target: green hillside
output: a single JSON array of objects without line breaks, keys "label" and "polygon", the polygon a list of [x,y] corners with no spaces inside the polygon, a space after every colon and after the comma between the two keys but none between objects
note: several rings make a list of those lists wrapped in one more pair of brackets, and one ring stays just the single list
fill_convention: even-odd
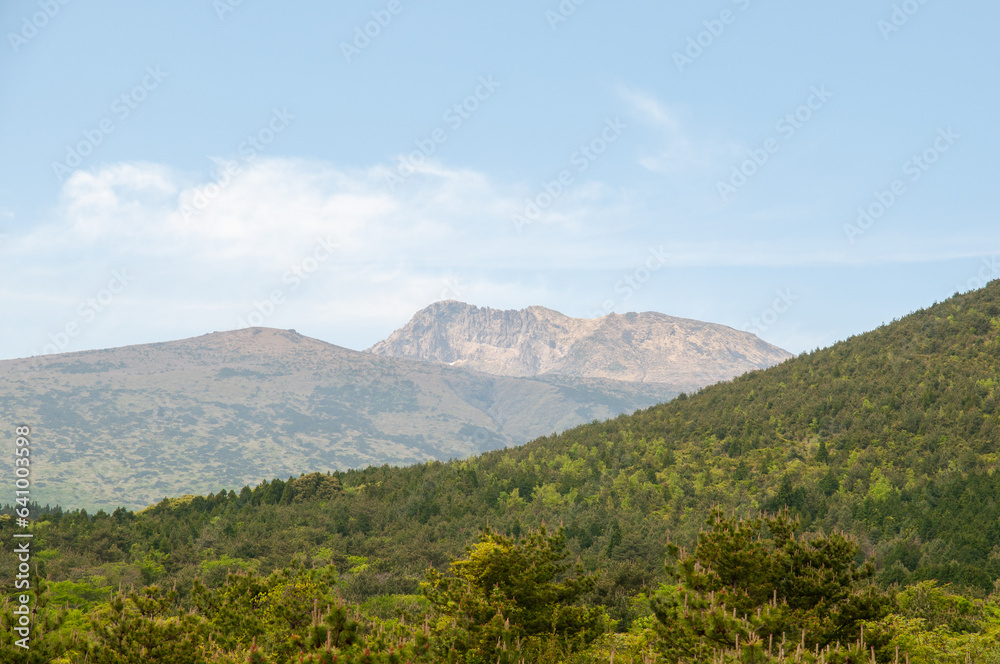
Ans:
[{"label": "green hillside", "polygon": [[[982,290],[958,296],[863,335],[633,415],[587,425],[519,447],[453,463],[431,462],[407,468],[381,467],[272,482],[208,496],[166,500],[138,514],[51,514],[33,528],[49,580],[85,582],[95,593],[120,583],[178,585],[179,606],[190,600],[195,576],[208,586],[223,584],[228,570],[268,571],[294,563],[333,574],[335,588],[347,602],[366,602],[364,615],[394,615],[386,602],[418,613],[426,609],[426,600],[416,597],[428,567],[444,570],[486,526],[517,537],[543,526],[564,527],[567,560],[580,560],[579,574],[597,573],[592,585],[578,585],[590,606],[601,607],[620,633],[649,634],[653,619],[647,595],[658,592],[658,615],[672,615],[665,566],[673,543],[692,547],[714,507],[744,517],[788,507],[806,533],[846,533],[856,539],[856,550],[840,547],[858,564],[870,558],[879,588],[935,580],[967,594],[959,599],[924,583],[892,599],[898,603],[879,647],[903,643],[915,654],[919,646],[898,635],[941,626],[941,636],[986,634],[987,605],[974,599],[991,593],[1000,574],[1000,474],[996,473],[1000,443],[1000,281]],[[15,566],[5,528],[2,559],[4,573]],[[473,551],[511,551],[508,545],[486,542]],[[936,605],[938,609],[914,609],[914,596]],[[714,611],[715,594],[704,596],[704,612]],[[685,592],[707,582],[689,575]],[[669,657],[662,640],[648,645]],[[883,648],[878,661],[892,661]]]}]

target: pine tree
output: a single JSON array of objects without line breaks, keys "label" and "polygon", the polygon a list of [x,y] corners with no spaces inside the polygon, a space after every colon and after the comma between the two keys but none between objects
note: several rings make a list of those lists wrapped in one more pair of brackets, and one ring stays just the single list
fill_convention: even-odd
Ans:
[{"label": "pine tree", "polygon": [[585,574],[580,563],[572,567],[564,561],[567,552],[563,528],[551,536],[544,526],[519,540],[488,529],[481,533],[479,542],[468,548],[468,558],[452,562],[447,576],[432,569],[428,571],[424,592],[438,617],[451,618],[453,624],[438,634],[438,642],[446,650],[468,651],[469,661],[484,662],[531,660],[526,650],[545,646],[550,639],[556,647],[571,651],[589,643],[601,633],[604,625],[602,609],[577,605],[578,600],[595,586],[594,577]]},{"label": "pine tree", "polygon": [[688,555],[672,545],[667,569],[672,581],[662,585],[652,603],[662,650],[669,661],[710,656],[717,650],[731,649],[755,640],[770,642],[801,632],[802,648],[822,648],[838,642],[846,644],[858,639],[862,621],[882,618],[892,606],[889,597],[866,582],[875,571],[871,561],[855,566],[858,544],[840,534],[798,537],[799,522],[784,511],[776,515],[741,520],[715,509],[707,522],[709,529],[700,536],[694,554]]}]

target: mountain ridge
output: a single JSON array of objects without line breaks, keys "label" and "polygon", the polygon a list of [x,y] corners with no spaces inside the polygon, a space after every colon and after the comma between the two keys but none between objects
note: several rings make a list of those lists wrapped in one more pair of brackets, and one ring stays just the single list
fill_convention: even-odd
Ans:
[{"label": "mountain ridge", "polygon": [[550,374],[672,384],[687,391],[778,363],[794,356],[750,334],[721,325],[654,312],[614,314],[592,319],[575,318],[538,305],[519,310],[500,310],[449,300],[434,303],[417,312],[408,323],[365,351],[376,355],[401,357],[468,367],[496,375],[533,376]]},{"label": "mountain ridge", "polygon": [[596,379],[501,377],[461,368],[365,354],[285,330],[250,328],[171,341],[0,362],[0,417],[30,425],[47,440],[38,454],[37,499],[69,506],[144,506],[166,495],[209,491],[295,473],[303,467],[331,470],[383,464],[408,464],[434,459],[444,460],[526,442],[537,436],[668,400],[679,392],[671,386]]}]

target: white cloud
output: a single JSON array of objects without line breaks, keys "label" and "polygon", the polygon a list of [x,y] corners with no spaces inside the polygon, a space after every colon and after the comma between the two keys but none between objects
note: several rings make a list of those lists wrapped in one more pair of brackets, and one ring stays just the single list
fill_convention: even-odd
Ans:
[{"label": "white cloud", "polygon": [[[754,228],[720,221],[711,232],[642,209],[629,192],[592,180],[568,189],[538,222],[517,233],[511,219],[531,190],[521,185],[500,185],[481,173],[428,162],[393,194],[385,185],[386,166],[347,171],[320,161],[261,158],[244,167],[222,188],[216,180],[199,182],[161,165],[146,163],[119,164],[69,177],[47,224],[17,229],[0,246],[0,305],[19,314],[0,323],[0,346],[7,357],[33,353],[69,323],[80,323],[80,334],[62,351],[177,338],[237,327],[278,291],[282,301],[261,325],[295,328],[350,347],[364,347],[404,322],[415,311],[438,299],[459,299],[484,306],[515,308],[533,304],[584,311],[613,291],[618,274],[633,270],[652,248],[663,247],[672,276],[661,280],[664,293],[683,283],[684,269],[708,266],[809,266],[933,259],[935,251],[957,256],[982,247],[968,243],[896,242],[889,248],[877,233],[853,249],[809,236],[763,239],[768,219],[755,220]],[[113,271],[124,269],[133,277],[132,283],[92,320],[80,320],[79,306],[106,287]],[[319,241],[329,238],[339,246],[331,257],[309,266]],[[650,104],[646,113],[667,128],[672,123],[662,107]],[[808,215],[808,210],[769,211],[770,219]],[[308,278],[288,279],[294,269],[304,270]]]},{"label": "white cloud", "polygon": [[729,162],[739,153],[739,144],[697,136],[678,119],[678,114],[663,103],[643,92],[623,89],[619,95],[631,106],[633,113],[657,132],[660,144],[654,151],[639,158],[639,165],[654,173],[673,175],[716,168]]},{"label": "white cloud", "polygon": [[[100,329],[148,330],[140,338],[155,340],[213,329],[233,329],[277,290],[283,301],[264,325],[321,326],[340,321],[361,327],[398,319],[440,298],[457,275],[469,284],[462,297],[506,291],[538,293],[518,285],[518,275],[539,269],[573,269],[582,259],[580,244],[606,222],[608,210],[622,211],[614,192],[593,184],[568,192],[550,211],[545,223],[519,236],[510,218],[519,205],[516,188],[498,186],[481,173],[429,164],[392,194],[385,185],[386,167],[347,171],[319,161],[261,158],[238,169],[234,177],[197,182],[162,165],[143,163],[116,164],[94,171],[79,171],[65,181],[51,222],[22,231],[0,248],[6,259],[3,301],[20,301],[19,310],[39,327],[21,355],[43,346],[49,334],[75,319],[78,304],[104,287],[112,270],[129,269],[135,282],[64,351],[109,344],[86,339]],[[330,258],[311,265],[317,242],[333,241],[339,246]],[[591,249],[590,264],[602,258],[601,252]],[[0,336],[26,333],[12,326]],[[307,278],[290,278],[294,270],[302,271]]]}]

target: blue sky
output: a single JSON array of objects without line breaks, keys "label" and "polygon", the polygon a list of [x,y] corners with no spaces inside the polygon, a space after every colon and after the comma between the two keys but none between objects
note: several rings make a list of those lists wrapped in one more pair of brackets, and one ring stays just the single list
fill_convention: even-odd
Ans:
[{"label": "blue sky", "polygon": [[487,3],[384,0],[347,3],[184,0],[168,3],[11,0],[0,5],[0,273],[0,358],[160,341],[257,324],[291,329],[350,348],[363,349],[405,323],[416,310],[445,297],[503,309],[540,304],[580,318],[627,311],[657,311],[745,328],[793,352],[819,348],[1000,276],[1000,237],[996,203],[1000,5],[986,0],[808,3],[721,0],[695,3],[588,0]]}]

